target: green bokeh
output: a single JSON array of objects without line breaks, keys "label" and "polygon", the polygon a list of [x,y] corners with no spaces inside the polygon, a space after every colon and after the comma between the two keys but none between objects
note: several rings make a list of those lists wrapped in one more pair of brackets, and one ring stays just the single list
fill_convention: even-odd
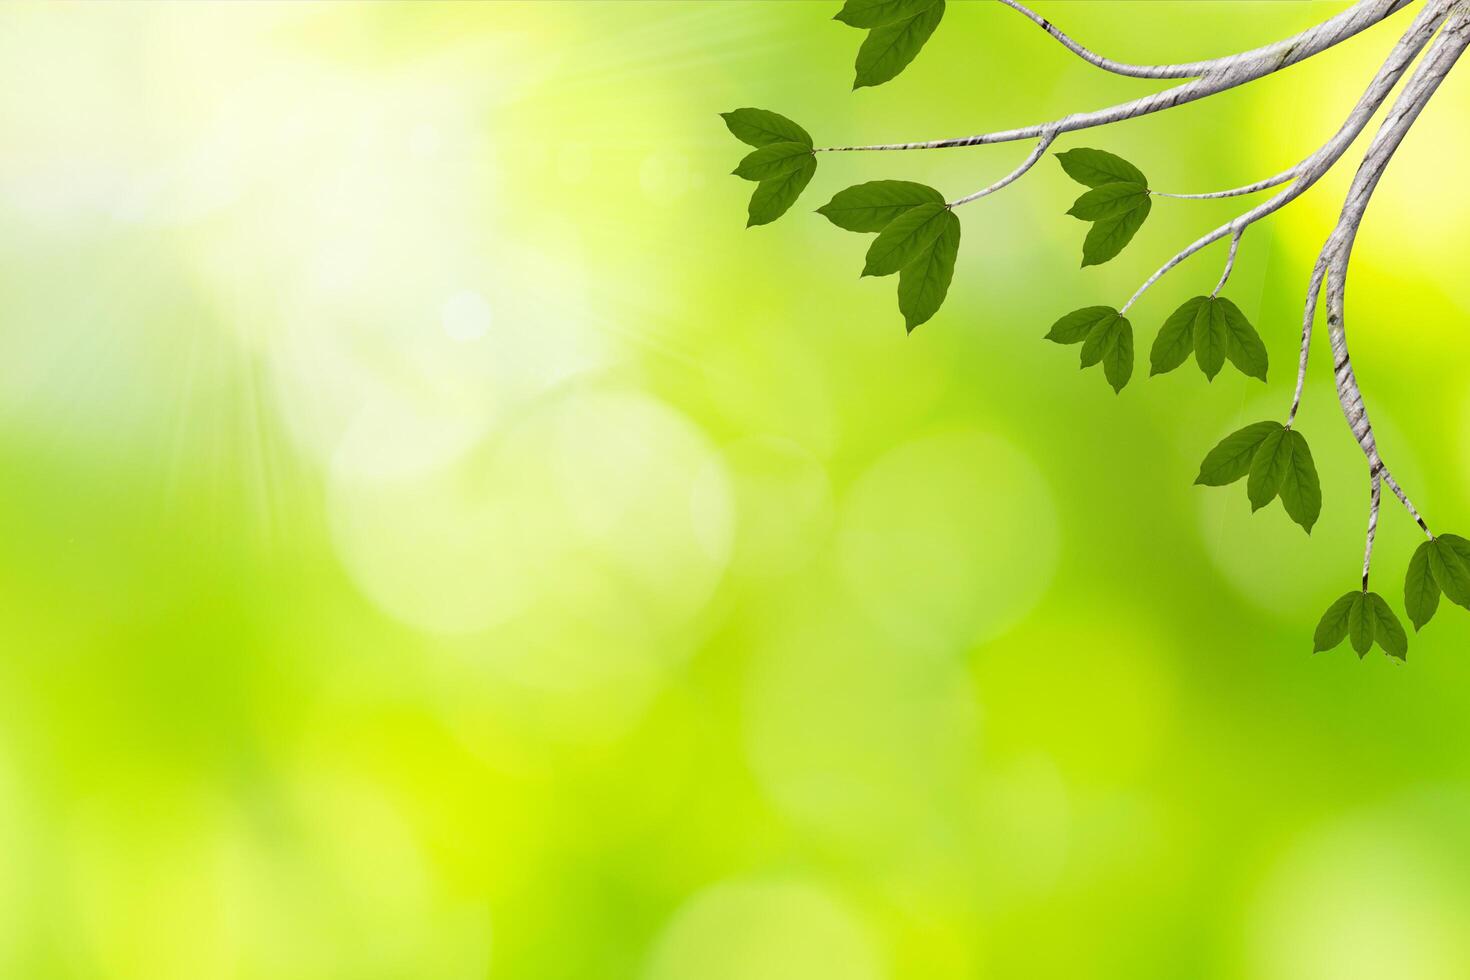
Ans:
[{"label": "green bokeh", "polygon": [[[865,243],[809,213],[841,186],[882,177],[921,180],[959,197],[1009,171],[1026,147],[825,156],[808,196],[775,226],[744,230],[747,184],[727,175],[742,153],[716,113],[749,104],[792,115],[822,144],[951,136],[1043,120],[1155,88],[1091,69],[999,4],[955,2],[928,50],[893,84],[849,92],[857,32],[830,21],[835,2],[7,6],[0,14],[0,297],[0,976],[20,978],[416,978],[734,980],[1029,977],[1449,978],[1470,974],[1469,618],[1447,605],[1398,663],[1309,650],[1315,617],[1358,578],[1368,481],[1318,350],[1301,419],[1325,483],[1322,518],[1309,538],[1276,505],[1252,517],[1243,491],[1191,487],[1199,457],[1226,431],[1286,412],[1304,283],[1353,165],[1247,235],[1227,293],[1261,330],[1273,359],[1269,383],[1185,369],[1113,392],[1042,335],[1062,311],[1124,299],[1163,257],[1233,213],[1240,202],[1162,202],[1121,259],[1079,271],[1082,224],[1063,215],[1077,189],[1050,160],[1006,192],[967,206],[957,283],[938,317],[906,337],[889,280],[858,280]],[[1453,77],[1415,129],[1375,199],[1355,257],[1349,313],[1355,359],[1385,455],[1435,528],[1470,529],[1470,339],[1461,292],[1470,200],[1458,191],[1470,87]],[[1169,191],[1209,191],[1276,173],[1333,131],[1407,15],[1244,91],[1059,142],[1120,152]],[[1192,60],[1281,38],[1341,8],[1328,3],[1051,2],[1044,11],[1098,50],[1131,60]],[[1180,266],[1135,309],[1141,361],[1166,314],[1218,278],[1223,243]],[[1374,583],[1396,606],[1417,529],[1386,504]]]}]

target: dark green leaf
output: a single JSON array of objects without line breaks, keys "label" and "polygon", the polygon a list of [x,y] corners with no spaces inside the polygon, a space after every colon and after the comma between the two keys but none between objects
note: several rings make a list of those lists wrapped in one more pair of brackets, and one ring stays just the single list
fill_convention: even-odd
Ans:
[{"label": "dark green leaf", "polygon": [[1470,562],[1461,550],[1461,544],[1470,544],[1458,536],[1445,534],[1432,540],[1429,554],[1430,568],[1439,587],[1452,602],[1470,609]]},{"label": "dark green leaf", "polygon": [[1080,309],[1067,314],[1053,324],[1045,339],[1064,345],[1084,342],[1095,325],[1103,319],[1119,315],[1116,309],[1104,306],[1094,306]]},{"label": "dark green leaf", "polygon": [[1284,507],[1289,516],[1309,533],[1320,514],[1322,498],[1319,479],[1309,447],[1304,437],[1296,430],[1287,430],[1283,442],[1289,444],[1289,461],[1280,485],[1279,493]]},{"label": "dark green leaf", "polygon": [[1156,336],[1151,352],[1151,375],[1166,373],[1175,369],[1183,363],[1194,349],[1193,332],[1195,316],[1201,304],[1206,303],[1209,298],[1205,296],[1197,296],[1188,300],[1169,316]]},{"label": "dark green leaf", "polygon": [[847,0],[834,19],[851,26],[864,29],[882,26],[912,17],[931,7],[936,0]]},{"label": "dark green leaf", "polygon": [[1120,216],[1141,206],[1148,197],[1148,190],[1143,184],[1132,182],[1119,182],[1101,185],[1082,194],[1067,213],[1082,220],[1093,221]]},{"label": "dark green leaf", "polygon": [[1356,600],[1361,596],[1361,592],[1355,590],[1345,594],[1331,604],[1317,625],[1314,635],[1314,653],[1328,650],[1334,648],[1347,636],[1349,628],[1349,611]]},{"label": "dark green leaf", "polygon": [[1140,170],[1120,157],[1102,150],[1087,148],[1078,148],[1056,154],[1064,170],[1072,179],[1089,187],[1098,187],[1105,184],[1119,182],[1137,183],[1147,186],[1147,179]]},{"label": "dark green leaf", "polygon": [[767,224],[782,216],[795,202],[810,182],[817,169],[816,157],[808,155],[795,171],[760,182],[753,194],[749,206],[747,227]]},{"label": "dark green leaf", "polygon": [[885,229],[875,238],[868,251],[863,276],[881,276],[893,274],[919,257],[924,251],[941,233],[946,226],[945,215],[953,216],[945,204],[927,203],[914,207],[891,221]]},{"label": "dark green leaf", "polygon": [[940,234],[920,256],[901,269],[898,293],[900,311],[904,314],[907,329],[910,333],[919,325],[930,319],[943,303],[952,279],[961,235],[960,221],[952,210],[944,210]]},{"label": "dark green leaf", "polygon": [[1197,364],[1209,380],[1213,379],[1223,366],[1226,357],[1227,331],[1224,312],[1217,299],[1209,299],[1197,309],[1193,332],[1195,353]]},{"label": "dark green leaf", "polygon": [[812,148],[806,144],[794,142],[782,142],[771,144],[757,149],[745,157],[733,173],[737,176],[753,181],[762,181],[788,174],[801,168],[804,160],[813,157]]},{"label": "dark green leaf", "polygon": [[1286,432],[1285,428],[1265,434],[1253,457],[1247,483],[1248,496],[1254,511],[1263,507],[1276,497],[1291,462],[1291,455],[1294,443],[1285,438]]},{"label": "dark green leaf", "polygon": [[1367,601],[1373,612],[1374,624],[1374,639],[1387,654],[1399,660],[1406,659],[1408,639],[1396,615],[1380,594],[1373,592],[1368,595]]},{"label": "dark green leaf", "polygon": [[1133,361],[1132,327],[1128,320],[1120,315],[1111,314],[1095,323],[1083,344],[1080,357],[1081,366],[1085,368],[1102,361],[1105,375],[1115,392],[1121,391],[1131,376]]},{"label": "dark green leaf", "polygon": [[915,16],[872,29],[860,48],[856,59],[854,89],[881,84],[895,77],[910,64],[932,35],[943,17],[945,6],[944,0],[936,1]]},{"label": "dark green leaf", "polygon": [[816,210],[835,225],[846,230],[863,233],[881,232],[894,218],[916,206],[927,203],[944,204],[944,196],[934,189],[918,183],[894,180],[879,180],[853,186],[837,193],[830,202]]},{"label": "dark green leaf", "polygon": [[1429,622],[1437,611],[1440,595],[1440,589],[1430,568],[1430,553],[1434,542],[1425,541],[1416,550],[1409,563],[1404,590],[1406,610],[1417,632]]},{"label": "dark green leaf", "polygon": [[789,119],[776,113],[756,108],[742,108],[721,114],[727,127],[736,138],[751,146],[760,147],[782,142],[796,142],[812,147],[812,138],[803,128]]},{"label": "dark green leaf", "polygon": [[1248,473],[1257,450],[1268,435],[1284,430],[1280,423],[1272,421],[1262,421],[1247,426],[1227,436],[1209,452],[1203,461],[1195,483],[1199,485],[1222,486],[1235,482]]},{"label": "dark green leaf", "polygon": [[1366,593],[1360,592],[1355,595],[1348,614],[1348,632],[1351,645],[1360,658],[1370,650],[1375,638],[1376,628],[1376,611],[1373,604],[1369,601]]},{"label": "dark green leaf", "polygon": [[1084,242],[1082,267],[1104,263],[1115,257],[1131,240],[1144,222],[1151,210],[1151,199],[1145,195],[1135,208],[1118,216],[1100,220],[1094,223]]},{"label": "dark green leaf", "polygon": [[1237,306],[1227,298],[1219,297],[1214,300],[1215,305],[1223,312],[1226,331],[1226,353],[1231,361],[1243,374],[1266,381],[1268,365],[1268,354],[1265,346],[1257,332]]}]

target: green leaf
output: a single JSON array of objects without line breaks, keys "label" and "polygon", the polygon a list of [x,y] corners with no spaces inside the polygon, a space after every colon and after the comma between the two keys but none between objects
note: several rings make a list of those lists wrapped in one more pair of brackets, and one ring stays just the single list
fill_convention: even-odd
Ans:
[{"label": "green leaf", "polygon": [[1119,314],[1110,314],[1096,322],[1089,332],[1081,351],[1080,359],[1083,369],[1102,361],[1105,376],[1116,393],[1121,391],[1131,376],[1134,356],[1131,323]]},{"label": "green leaf", "polygon": [[916,206],[927,203],[944,204],[944,196],[935,189],[919,183],[894,180],[881,180],[855,185],[837,193],[829,203],[816,210],[835,225],[846,230],[863,233],[881,232],[893,219]]},{"label": "green leaf", "polygon": [[936,0],[847,0],[834,19],[853,27],[866,28],[879,27],[912,17],[931,7]]},{"label": "green leaf", "polygon": [[872,29],[860,48],[856,59],[854,89],[879,85],[894,78],[910,64],[932,35],[942,19],[945,8],[944,0],[936,1],[914,16]]},{"label": "green leaf", "polygon": [[1225,321],[1225,314],[1217,300],[1212,298],[1198,308],[1194,324],[1193,335],[1196,363],[1211,382],[1224,365],[1228,333]]},{"label": "green leaf", "polygon": [[767,224],[782,216],[795,202],[810,182],[817,169],[816,156],[808,156],[802,162],[798,169],[782,176],[768,179],[759,183],[749,203],[747,228]]},{"label": "green leaf", "polygon": [[1347,636],[1349,628],[1349,611],[1356,600],[1361,596],[1361,592],[1355,590],[1345,594],[1331,604],[1318,623],[1314,635],[1314,653],[1328,650],[1334,648]]},{"label": "green leaf", "polygon": [[1267,377],[1268,355],[1266,348],[1257,332],[1237,306],[1227,298],[1219,297],[1214,300],[1215,305],[1223,311],[1226,330],[1226,341],[1225,350],[1230,360],[1243,374],[1265,381]]},{"label": "green leaf", "polygon": [[1106,184],[1119,182],[1134,183],[1147,186],[1148,180],[1139,169],[1116,155],[1100,150],[1088,148],[1078,148],[1056,154],[1064,170],[1072,179],[1089,187],[1098,187]]},{"label": "green leaf", "polygon": [[940,234],[920,256],[901,269],[898,296],[900,310],[905,317],[907,331],[911,332],[934,315],[943,303],[952,280],[961,236],[960,221],[953,211],[946,209],[943,214]]},{"label": "green leaf", "polygon": [[1445,534],[1437,537],[1431,542],[1429,556],[1430,568],[1439,587],[1452,602],[1470,608],[1470,555],[1463,551],[1461,547],[1470,547],[1470,543],[1455,535]]},{"label": "green leaf", "polygon": [[1320,514],[1322,498],[1319,479],[1310,450],[1304,436],[1294,430],[1286,430],[1283,443],[1289,443],[1289,461],[1280,485],[1279,493],[1284,507],[1289,516],[1309,533]]},{"label": "green leaf", "polygon": [[1045,339],[1061,344],[1067,345],[1084,342],[1095,325],[1105,318],[1120,315],[1115,308],[1103,306],[1094,306],[1080,309],[1067,314],[1053,324]]},{"label": "green leaf", "polygon": [[872,243],[868,251],[863,276],[880,276],[891,275],[918,258],[931,243],[939,236],[946,226],[945,215],[953,215],[944,204],[926,203],[914,207],[891,221]]},{"label": "green leaf", "polygon": [[1084,241],[1082,266],[1098,265],[1110,260],[1122,251],[1141,227],[1151,210],[1151,199],[1145,195],[1133,209],[1115,217],[1102,219],[1094,223]]},{"label": "green leaf", "polygon": [[1247,490],[1253,512],[1263,507],[1276,497],[1290,465],[1294,443],[1286,439],[1286,429],[1269,432],[1262,440],[1253,457],[1247,483]]},{"label": "green leaf", "polygon": [[1375,638],[1376,628],[1376,611],[1367,594],[1359,591],[1355,596],[1348,613],[1348,633],[1351,645],[1360,658],[1370,650]]},{"label": "green leaf", "polygon": [[1210,451],[1201,464],[1195,485],[1222,486],[1235,482],[1248,473],[1257,450],[1266,437],[1274,433],[1283,431],[1283,425],[1274,421],[1262,421],[1247,426],[1227,436]]},{"label": "green leaf", "polygon": [[1167,318],[1157,335],[1151,350],[1151,375],[1166,373],[1175,369],[1183,363],[1194,350],[1193,327],[1195,316],[1201,304],[1208,302],[1209,297],[1197,296],[1188,300]]},{"label": "green leaf", "polygon": [[1381,595],[1372,591],[1366,599],[1374,614],[1374,639],[1388,655],[1400,660],[1406,660],[1408,640],[1405,632],[1395,613]]},{"label": "green leaf", "polygon": [[743,108],[720,114],[729,130],[738,140],[754,147],[761,147],[782,142],[797,142],[811,148],[813,142],[811,137],[802,127],[783,116],[767,110],[752,108]]},{"label": "green leaf", "polygon": [[762,181],[788,174],[801,168],[804,160],[813,157],[813,149],[806,144],[795,142],[781,142],[771,144],[757,149],[745,157],[733,173],[746,180]]},{"label": "green leaf", "polygon": [[1440,590],[1430,567],[1430,555],[1433,545],[1433,541],[1425,541],[1416,550],[1409,563],[1404,588],[1405,608],[1417,632],[1433,618],[1439,604]]},{"label": "green leaf", "polygon": [[1066,214],[1088,221],[1117,217],[1141,206],[1148,197],[1148,190],[1143,184],[1134,182],[1120,182],[1101,185],[1082,194]]}]

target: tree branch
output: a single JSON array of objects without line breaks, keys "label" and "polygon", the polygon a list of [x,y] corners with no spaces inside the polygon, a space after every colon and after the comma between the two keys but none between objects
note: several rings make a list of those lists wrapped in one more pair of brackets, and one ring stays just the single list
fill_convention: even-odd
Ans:
[{"label": "tree branch", "polygon": [[1038,144],[1027,158],[1014,170],[1004,177],[992,184],[967,196],[950,203],[949,207],[954,208],[998,191],[1022,176],[1038,162],[1055,139],[1055,133],[1048,133],[1043,135]]},{"label": "tree branch", "polygon": [[1370,514],[1366,536],[1365,551],[1362,573],[1362,588],[1364,592],[1368,591],[1369,579],[1372,556],[1381,504],[1381,485],[1379,475],[1375,472],[1370,475]]}]

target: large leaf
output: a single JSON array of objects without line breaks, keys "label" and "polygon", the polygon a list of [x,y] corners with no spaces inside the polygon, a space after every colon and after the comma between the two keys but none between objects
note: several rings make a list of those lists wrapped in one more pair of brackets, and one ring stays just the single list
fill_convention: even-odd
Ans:
[{"label": "large leaf", "polygon": [[856,59],[854,89],[881,84],[894,78],[911,63],[932,35],[943,17],[945,6],[944,0],[936,1],[914,16],[872,29],[860,48]]},{"label": "large leaf", "polygon": [[1452,602],[1470,609],[1470,563],[1464,550],[1470,543],[1456,535],[1444,534],[1432,540],[1429,555],[1430,568],[1439,587]]},{"label": "large leaf", "polygon": [[1151,375],[1166,373],[1179,367],[1194,350],[1193,334],[1195,317],[1201,305],[1210,301],[1208,296],[1197,296],[1188,300],[1169,316],[1156,336],[1151,352]]},{"label": "large leaf", "polygon": [[1101,264],[1117,256],[1131,240],[1144,222],[1151,210],[1151,199],[1145,194],[1132,209],[1114,217],[1102,219],[1094,223],[1084,241],[1082,267]]},{"label": "large leaf", "polygon": [[1247,426],[1225,437],[1207,455],[1201,464],[1199,474],[1195,480],[1196,485],[1221,486],[1235,482],[1246,475],[1250,470],[1256,451],[1269,435],[1283,431],[1283,425],[1274,421],[1262,421]]},{"label": "large leaf", "polygon": [[1291,461],[1291,456],[1294,443],[1286,438],[1285,428],[1268,433],[1262,440],[1253,457],[1247,483],[1248,495],[1253,511],[1259,510],[1276,497]]},{"label": "large leaf", "polygon": [[1408,643],[1406,634],[1396,615],[1380,594],[1374,592],[1368,594],[1367,601],[1374,614],[1374,639],[1387,654],[1399,660],[1406,659]]},{"label": "large leaf", "polygon": [[807,156],[796,170],[781,176],[761,181],[753,193],[749,206],[747,227],[768,224],[786,213],[809,184],[817,169],[816,156]]},{"label": "large leaf", "polygon": [[1225,314],[1218,301],[1212,298],[1197,309],[1193,332],[1196,362],[1208,379],[1212,380],[1224,365],[1228,333],[1225,321]]},{"label": "large leaf", "polygon": [[952,280],[961,236],[960,221],[953,211],[947,209],[942,213],[940,233],[921,255],[901,269],[898,293],[899,307],[905,318],[907,331],[911,332],[934,315],[943,303]]},{"label": "large leaf", "polygon": [[1080,356],[1081,366],[1085,368],[1099,362],[1103,364],[1105,376],[1116,393],[1121,391],[1131,376],[1134,356],[1131,324],[1126,318],[1116,314],[1112,314],[1095,322],[1083,344]]},{"label": "large leaf", "polygon": [[1376,630],[1376,610],[1374,604],[1370,602],[1367,594],[1359,591],[1350,607],[1348,615],[1348,634],[1351,645],[1361,659],[1370,650],[1375,638]]},{"label": "large leaf", "polygon": [[1441,591],[1430,567],[1430,553],[1433,548],[1433,541],[1425,541],[1416,550],[1410,561],[1406,576],[1404,592],[1406,610],[1417,632],[1430,621],[1437,610]]},{"label": "large leaf", "polygon": [[875,28],[910,18],[922,12],[934,4],[937,0],[846,0],[844,7],[833,17],[838,21],[859,28]]},{"label": "large leaf", "polygon": [[1121,182],[1148,185],[1147,179],[1139,169],[1116,155],[1100,150],[1089,148],[1076,148],[1055,154],[1065,172],[1074,180],[1089,187],[1098,187],[1105,184]]},{"label": "large leaf", "polygon": [[1067,213],[1082,220],[1093,221],[1120,216],[1141,206],[1148,198],[1148,189],[1140,182],[1118,182],[1101,185],[1082,194]]},{"label": "large leaf", "polygon": [[1314,653],[1328,650],[1334,648],[1347,636],[1349,628],[1349,612],[1356,600],[1361,596],[1361,592],[1355,590],[1345,594],[1331,604],[1317,625],[1314,635]]},{"label": "large leaf", "polygon": [[1284,507],[1291,519],[1300,525],[1309,533],[1320,514],[1322,498],[1319,479],[1310,450],[1304,436],[1294,430],[1287,430],[1283,442],[1289,444],[1289,461],[1280,485],[1279,493]]},{"label": "large leaf", "polygon": [[785,117],[771,111],[754,108],[742,108],[721,114],[727,127],[736,138],[753,147],[761,147],[782,142],[796,142],[812,147],[812,138],[802,127]]},{"label": "large leaf", "polygon": [[1223,312],[1226,331],[1226,353],[1231,361],[1243,374],[1266,381],[1269,357],[1266,348],[1257,332],[1237,306],[1229,299],[1218,297],[1212,302]]},{"label": "large leaf", "polygon": [[940,192],[923,184],[894,180],[879,180],[853,186],[839,192],[828,203],[816,210],[835,225],[846,230],[863,233],[881,232],[895,218],[916,206],[927,203],[944,204],[944,197]]},{"label": "large leaf", "polygon": [[895,273],[919,257],[941,233],[947,224],[946,216],[955,217],[945,205],[937,203],[925,203],[912,208],[891,221],[872,243],[868,251],[862,276],[883,276]]},{"label": "large leaf", "polygon": [[1045,339],[1061,344],[1068,345],[1085,341],[1095,325],[1101,320],[1119,315],[1118,310],[1104,306],[1094,306],[1080,309],[1067,314],[1053,324]]},{"label": "large leaf", "polygon": [[788,141],[771,144],[758,148],[744,158],[733,173],[741,178],[753,181],[762,181],[782,176],[800,169],[805,161],[813,156],[813,149],[806,144]]}]

